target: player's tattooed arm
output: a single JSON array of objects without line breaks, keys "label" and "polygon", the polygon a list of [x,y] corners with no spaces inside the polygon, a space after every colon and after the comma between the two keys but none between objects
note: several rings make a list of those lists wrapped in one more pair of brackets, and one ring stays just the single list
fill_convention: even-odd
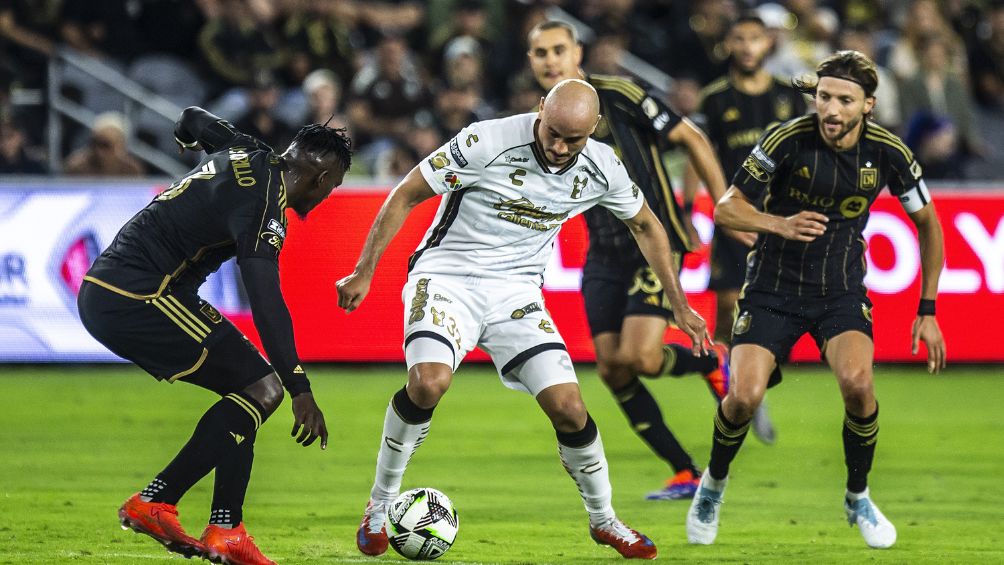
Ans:
[{"label": "player's tattooed arm", "polygon": [[676,323],[692,339],[692,350],[695,355],[707,354],[707,345],[711,343],[711,337],[707,330],[706,323],[700,315],[690,307],[677,274],[668,237],[661,223],[649,207],[646,203],[634,217],[624,220],[638,244],[640,250],[661,283],[672,308]]},{"label": "player's tattooed arm", "polygon": [[357,308],[367,294],[379,259],[410,213],[418,204],[436,195],[423,176],[417,166],[391,191],[383,204],[369,232],[353,273],[343,278],[336,283],[339,299],[339,306],[349,312]]}]

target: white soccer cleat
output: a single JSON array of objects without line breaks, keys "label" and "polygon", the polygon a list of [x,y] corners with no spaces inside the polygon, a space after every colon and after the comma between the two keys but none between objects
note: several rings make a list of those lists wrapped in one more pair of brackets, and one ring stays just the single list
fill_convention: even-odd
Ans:
[{"label": "white soccer cleat", "polygon": [[701,481],[688,512],[686,522],[687,541],[692,544],[710,545],[716,540],[719,523],[719,513],[722,502],[724,490],[713,490],[706,487],[707,483],[710,478],[706,469],[702,476]]},{"label": "white soccer cleat", "polygon": [[864,497],[852,502],[845,498],[844,506],[849,524],[857,525],[867,545],[872,548],[881,549],[892,547],[898,537],[894,526],[871,500],[866,490]]}]

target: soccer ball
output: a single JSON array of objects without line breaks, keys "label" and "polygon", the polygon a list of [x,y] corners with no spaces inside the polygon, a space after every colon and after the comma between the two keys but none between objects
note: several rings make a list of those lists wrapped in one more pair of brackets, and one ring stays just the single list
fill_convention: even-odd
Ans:
[{"label": "soccer ball", "polygon": [[440,491],[430,488],[418,488],[404,492],[391,503],[388,513],[388,535],[390,544],[400,555],[413,560],[431,560],[440,557],[452,546],[458,532],[459,522],[457,513],[448,497]]}]

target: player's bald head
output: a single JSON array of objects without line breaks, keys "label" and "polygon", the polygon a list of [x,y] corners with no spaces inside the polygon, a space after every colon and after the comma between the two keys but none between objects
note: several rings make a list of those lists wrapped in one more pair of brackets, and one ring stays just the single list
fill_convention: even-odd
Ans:
[{"label": "player's bald head", "polygon": [[585,81],[577,79],[567,79],[556,84],[541,102],[537,132],[538,140],[549,162],[556,165],[561,165],[567,162],[585,147],[589,137],[593,133],[600,118],[598,97],[594,88]]},{"label": "player's bald head", "polygon": [[588,83],[579,79],[566,79],[556,84],[542,101],[541,108],[541,118],[548,126],[553,127],[565,135],[584,132],[588,135],[592,133],[599,119],[599,100],[595,89]]}]

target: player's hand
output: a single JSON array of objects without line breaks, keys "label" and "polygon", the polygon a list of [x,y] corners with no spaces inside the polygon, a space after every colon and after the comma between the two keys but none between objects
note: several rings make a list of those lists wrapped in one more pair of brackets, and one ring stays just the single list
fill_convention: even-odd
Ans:
[{"label": "player's hand", "polygon": [[724,234],[741,243],[748,248],[753,246],[756,242],[759,234],[752,232],[734,230],[727,228],[717,228],[722,229]]},{"label": "player's hand", "polygon": [[357,308],[369,292],[371,277],[360,274],[357,270],[353,273],[339,280],[336,284],[339,299],[337,304],[348,313]]},{"label": "player's hand", "polygon": [[685,332],[690,338],[692,342],[692,353],[696,356],[708,355],[708,347],[713,344],[712,338],[708,332],[705,320],[694,310],[688,306],[681,310],[674,310],[674,314],[675,322],[681,330]]},{"label": "player's hand", "polygon": [[322,450],[327,448],[328,434],[325,423],[324,416],[317,405],[311,392],[304,392],[292,398],[294,423],[291,434],[295,441],[306,447],[310,445],[320,437],[320,446]]},{"label": "player's hand", "polygon": [[786,239],[805,242],[810,242],[814,240],[825,233],[828,217],[818,212],[806,211],[802,211],[784,219],[777,234]]},{"label": "player's hand", "polygon": [[934,316],[918,316],[913,323],[912,332],[912,346],[911,351],[914,356],[919,352],[919,342],[923,341],[927,348],[928,354],[928,361],[927,365],[929,373],[936,374],[946,367],[946,346],[939,326]]}]

